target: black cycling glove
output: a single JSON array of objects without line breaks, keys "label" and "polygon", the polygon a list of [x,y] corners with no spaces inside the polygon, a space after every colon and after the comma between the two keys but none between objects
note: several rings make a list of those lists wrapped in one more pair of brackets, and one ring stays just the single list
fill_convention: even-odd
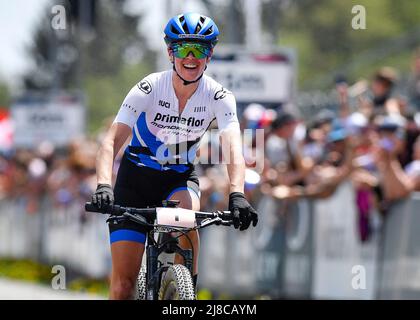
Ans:
[{"label": "black cycling glove", "polygon": [[244,194],[240,192],[234,192],[229,195],[229,210],[233,215],[233,224],[236,229],[245,230],[249,228],[251,221],[254,227],[258,224],[258,215],[256,211],[249,203],[246,199]]},{"label": "black cycling glove", "polygon": [[108,184],[98,184],[97,188],[95,192],[92,196],[92,204],[96,205],[99,208],[103,207],[107,205],[112,205],[114,202],[114,195],[112,187]]}]

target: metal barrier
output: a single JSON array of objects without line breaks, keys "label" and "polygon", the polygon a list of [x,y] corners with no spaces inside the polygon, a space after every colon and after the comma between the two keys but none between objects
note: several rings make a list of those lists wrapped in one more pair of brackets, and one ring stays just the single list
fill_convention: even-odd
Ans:
[{"label": "metal barrier", "polygon": [[[255,205],[260,215],[259,225],[244,232],[224,227],[207,228],[201,234],[201,247],[199,270],[199,286],[233,296],[245,296],[268,295],[274,298],[357,299],[420,299],[420,253],[419,244],[420,216],[416,213],[420,203],[420,194],[413,194],[411,198],[396,204],[389,210],[382,224],[377,223],[367,241],[360,241],[358,226],[358,213],[355,203],[355,193],[350,183],[346,182],[339,186],[332,197],[320,200],[278,201],[263,195]],[[92,277],[105,277],[111,269],[108,232],[104,216],[83,213],[83,203],[78,202],[65,209],[55,209],[46,198],[41,203],[40,211],[34,215],[26,213],[23,200],[0,200],[0,256],[35,259],[53,264],[62,264]],[[366,284],[354,287],[355,267],[362,267]],[[378,212],[371,212],[371,217],[380,221]]]},{"label": "metal barrier", "polygon": [[[359,240],[358,223],[358,212],[356,206],[355,193],[350,182],[345,182],[339,186],[334,195],[327,199],[314,201],[314,252],[312,264],[314,269],[313,276],[312,298],[357,299],[371,299],[375,298],[376,260],[379,234],[379,230],[374,230],[369,240],[363,243]],[[359,287],[353,285],[353,280],[355,276],[353,272],[357,266],[362,266],[366,284]]]},{"label": "metal barrier", "polygon": [[[376,295],[378,256],[378,246],[381,235],[380,224],[373,228],[370,239],[362,243],[359,239],[358,224],[358,213],[355,203],[356,195],[350,182],[342,183],[331,198],[312,201],[305,199],[294,202],[290,201],[276,201],[264,195],[255,207],[260,214],[259,225],[243,234],[230,230],[208,230],[202,241],[203,250],[201,256],[200,284],[216,291],[228,292],[235,295],[258,294],[266,294],[276,298],[355,299],[374,299]],[[359,287],[353,287],[354,268],[359,266],[363,267],[366,284]],[[378,212],[371,212],[371,217],[378,218]],[[237,274],[225,272],[233,267]],[[239,251],[242,259],[237,259]]]},{"label": "metal barrier", "polygon": [[20,258],[30,258],[51,264],[62,264],[70,267],[74,270],[85,274],[91,277],[103,277],[108,275],[111,264],[109,249],[108,231],[105,221],[105,217],[97,214],[85,214],[82,210],[84,204],[77,202],[73,203],[70,207],[58,209],[54,208],[45,197],[41,202],[40,211],[32,214],[26,213],[23,200],[1,200],[0,205],[0,256]]},{"label": "metal barrier", "polygon": [[420,243],[420,216],[418,210],[420,203],[420,193],[414,193],[408,200],[397,203],[390,209],[386,216],[384,227],[384,236],[380,252],[381,267],[379,268],[378,283],[378,299],[420,299],[420,248],[418,244]]}]

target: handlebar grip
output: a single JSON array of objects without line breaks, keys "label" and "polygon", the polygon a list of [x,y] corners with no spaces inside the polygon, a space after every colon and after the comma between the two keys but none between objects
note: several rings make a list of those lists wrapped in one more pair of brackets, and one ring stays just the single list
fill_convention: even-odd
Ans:
[{"label": "handlebar grip", "polygon": [[85,205],[85,210],[89,212],[93,212],[105,214],[120,215],[124,212],[124,208],[121,207],[117,205],[107,205],[104,207],[99,208],[95,205],[90,202],[86,202]]},{"label": "handlebar grip", "polygon": [[94,205],[90,202],[86,202],[85,205],[85,210],[88,212],[93,212],[104,213],[104,209],[103,208],[99,208],[95,205]]}]

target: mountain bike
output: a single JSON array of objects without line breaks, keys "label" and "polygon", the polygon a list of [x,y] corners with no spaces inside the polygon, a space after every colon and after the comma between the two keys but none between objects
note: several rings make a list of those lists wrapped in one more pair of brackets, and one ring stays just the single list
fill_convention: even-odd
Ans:
[{"label": "mountain bike", "polygon": [[[139,300],[195,300],[196,296],[192,279],[193,261],[193,249],[183,249],[179,245],[179,239],[183,234],[190,242],[192,248],[192,243],[187,234],[189,231],[201,229],[214,224],[229,226],[233,225],[232,214],[228,211],[203,212],[179,208],[179,201],[173,200],[166,200],[162,202],[162,207],[140,208],[126,207],[115,205],[99,208],[89,202],[85,204],[85,211],[109,214],[111,219],[122,216],[142,225],[149,227],[146,240],[146,263],[141,267],[137,281],[137,295]],[[175,253],[183,256],[183,264],[164,263],[160,258],[162,253],[171,254]]]}]

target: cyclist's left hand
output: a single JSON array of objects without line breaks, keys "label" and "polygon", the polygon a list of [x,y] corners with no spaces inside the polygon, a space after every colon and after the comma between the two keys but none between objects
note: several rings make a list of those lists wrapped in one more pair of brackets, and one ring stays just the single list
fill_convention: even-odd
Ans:
[{"label": "cyclist's left hand", "polygon": [[238,229],[238,228],[242,231],[249,228],[251,221],[254,227],[258,224],[258,215],[256,211],[249,203],[242,192],[234,192],[229,195],[229,209],[233,215],[233,223],[235,228]]}]

